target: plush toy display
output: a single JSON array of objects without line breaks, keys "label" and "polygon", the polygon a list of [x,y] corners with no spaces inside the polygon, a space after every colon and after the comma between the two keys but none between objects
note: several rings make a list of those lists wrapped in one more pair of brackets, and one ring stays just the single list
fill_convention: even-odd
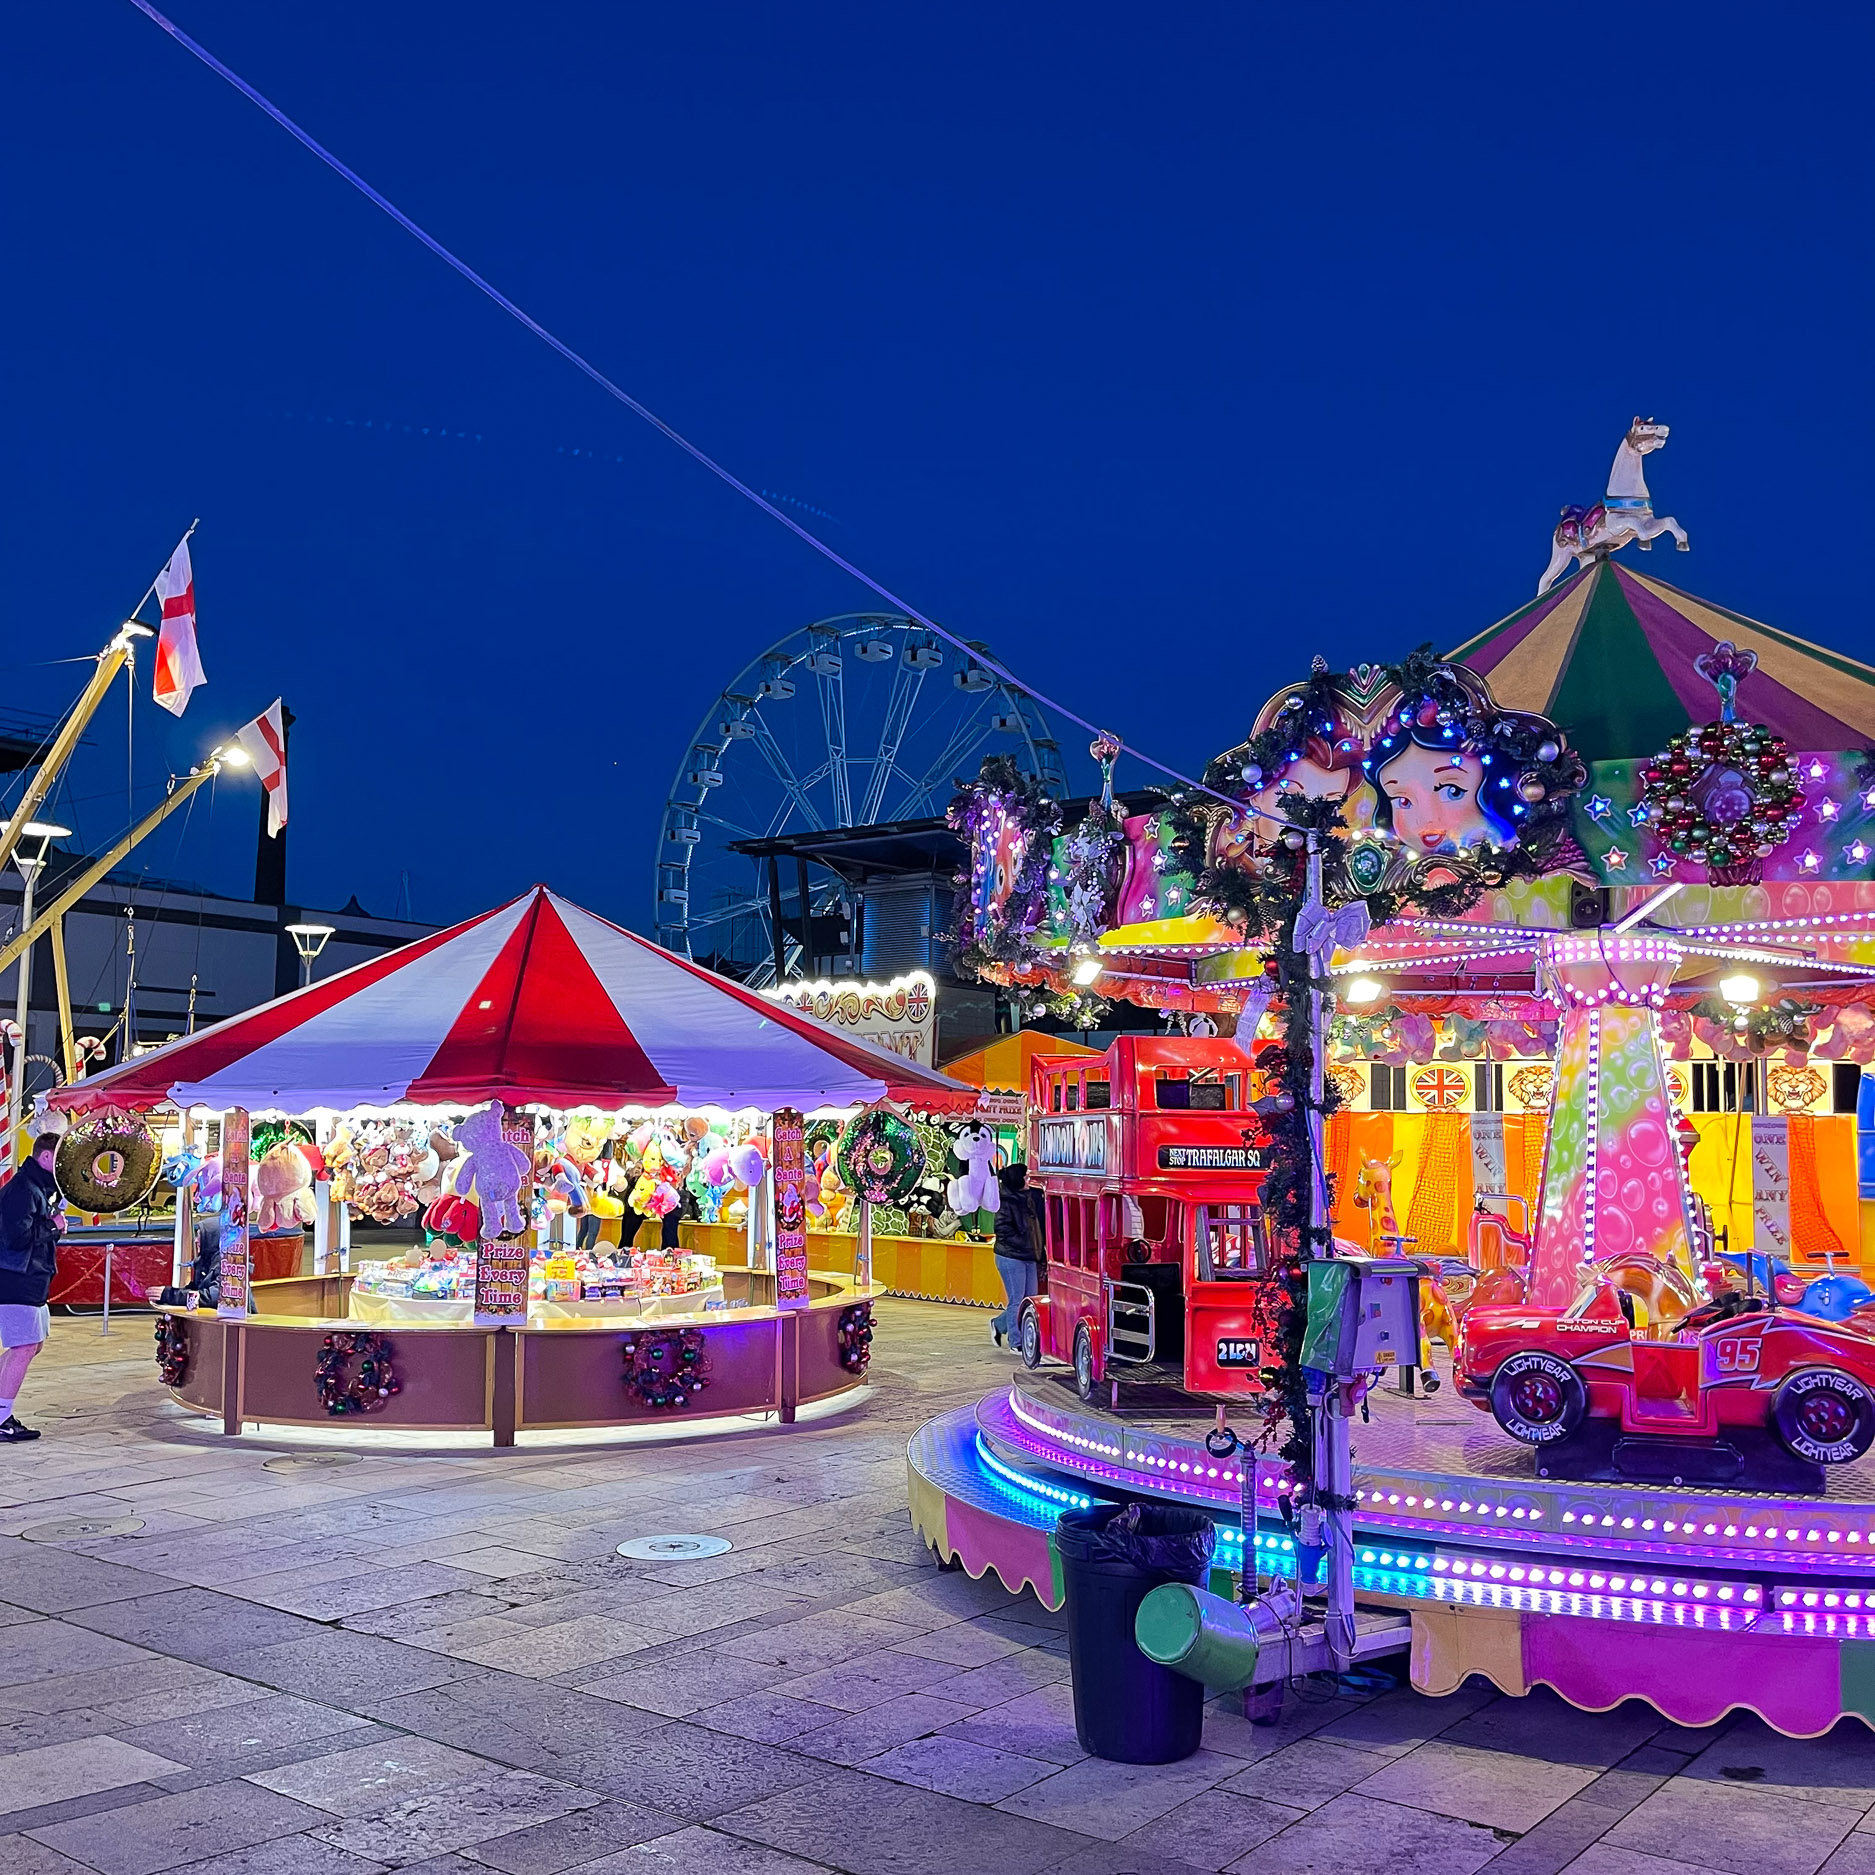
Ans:
[{"label": "plush toy display", "polygon": [[457,1177],[457,1187],[471,1189],[480,1207],[484,1227],[489,1235],[521,1235],[529,1228],[519,1196],[532,1168],[529,1152],[503,1137],[501,1103],[497,1101],[466,1116],[455,1128],[456,1139],[468,1149],[468,1157]]},{"label": "plush toy display", "polygon": [[261,1235],[287,1231],[311,1221],[310,1202],[305,1196],[313,1184],[314,1168],[304,1149],[283,1139],[268,1149],[253,1170],[255,1201],[253,1229]]},{"label": "plush toy display", "polygon": [[1000,1202],[999,1183],[993,1166],[1000,1144],[995,1130],[983,1125],[970,1125],[961,1129],[952,1143],[952,1153],[964,1163],[965,1171],[950,1181],[946,1193],[948,1208],[960,1218],[967,1218],[980,1211],[997,1212]]}]

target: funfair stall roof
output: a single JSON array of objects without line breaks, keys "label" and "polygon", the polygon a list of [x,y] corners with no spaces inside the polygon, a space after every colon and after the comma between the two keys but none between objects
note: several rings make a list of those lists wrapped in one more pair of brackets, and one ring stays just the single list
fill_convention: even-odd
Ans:
[{"label": "funfair stall roof", "polygon": [[864,1042],[845,1038],[537,887],[516,901],[56,1092],[51,1103],[65,1110],[202,1106],[296,1113],[409,1103],[463,1107],[493,1099],[563,1108],[846,1106],[889,1096],[931,1105],[970,1104],[976,1090]]},{"label": "funfair stall roof", "polygon": [[1717,713],[1714,686],[1695,669],[1695,661],[1722,640],[1758,654],[1744,713],[1803,750],[1844,750],[1875,742],[1875,669],[1603,559],[1447,654],[1487,679],[1498,704],[1537,713],[1565,725],[1576,749],[1590,762],[1650,755],[1689,724],[1710,721]]}]

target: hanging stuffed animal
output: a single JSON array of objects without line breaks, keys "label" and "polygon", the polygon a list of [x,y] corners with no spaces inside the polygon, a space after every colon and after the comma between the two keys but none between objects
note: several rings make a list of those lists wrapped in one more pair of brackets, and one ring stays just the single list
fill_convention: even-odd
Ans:
[{"label": "hanging stuffed animal", "polygon": [[283,1140],[268,1149],[254,1169],[255,1208],[252,1228],[260,1235],[291,1230],[311,1220],[302,1213],[311,1208],[301,1202],[313,1183],[313,1167],[299,1145]]},{"label": "hanging stuffed animal", "polygon": [[980,1211],[997,1212],[1000,1203],[999,1182],[994,1173],[994,1160],[1000,1146],[995,1130],[980,1124],[966,1126],[960,1130],[952,1144],[952,1152],[964,1163],[965,1171],[950,1181],[946,1190],[947,1207],[962,1219]]},{"label": "hanging stuffed animal", "polygon": [[456,1139],[468,1148],[469,1156],[457,1177],[458,1189],[471,1188],[478,1203],[488,1235],[522,1235],[528,1226],[520,1201],[520,1191],[528,1179],[531,1163],[529,1152],[502,1136],[502,1105],[498,1101],[465,1117],[455,1128]]}]

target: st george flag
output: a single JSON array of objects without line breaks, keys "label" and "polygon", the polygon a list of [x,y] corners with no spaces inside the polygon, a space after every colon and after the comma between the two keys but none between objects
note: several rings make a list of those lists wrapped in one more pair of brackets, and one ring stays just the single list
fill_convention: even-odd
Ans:
[{"label": "st george flag", "polygon": [[161,605],[162,620],[156,648],[153,693],[154,701],[180,718],[194,688],[206,681],[196,641],[195,593],[188,539],[186,535],[155,582],[155,591]]},{"label": "st george flag", "polygon": [[237,741],[250,758],[266,795],[268,811],[267,830],[270,837],[277,837],[287,822],[288,814],[285,735],[281,700],[277,699],[269,709],[237,732]]}]

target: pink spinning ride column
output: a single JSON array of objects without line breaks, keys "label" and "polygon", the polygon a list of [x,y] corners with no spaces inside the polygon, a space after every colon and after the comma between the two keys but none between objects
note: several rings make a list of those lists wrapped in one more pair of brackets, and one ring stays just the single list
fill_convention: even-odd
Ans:
[{"label": "pink spinning ride column", "polygon": [[1683,958],[1680,946],[1662,935],[1604,929],[1556,934],[1543,944],[1543,962],[1550,994],[1562,1010],[1557,1064],[1528,1296],[1539,1307],[1564,1308],[1578,1291],[1585,1266],[1613,1256],[1639,1256],[1691,1270],[1689,1198],[1677,1152],[1659,1045],[1657,1012]]}]

